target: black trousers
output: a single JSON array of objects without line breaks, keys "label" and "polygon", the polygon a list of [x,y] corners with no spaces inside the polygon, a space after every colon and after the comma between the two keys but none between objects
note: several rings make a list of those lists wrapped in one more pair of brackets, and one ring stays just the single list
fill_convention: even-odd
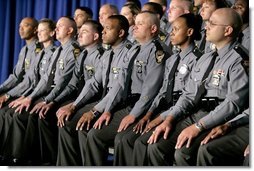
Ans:
[{"label": "black trousers", "polygon": [[[175,152],[175,147],[178,136],[181,132],[182,130],[198,121],[200,119],[208,113],[208,112],[201,110],[199,110],[199,111],[192,115],[180,121],[176,124],[174,129],[172,129],[168,136],[167,140],[163,138],[163,134],[158,140],[157,143],[151,144],[148,145],[147,150],[147,159],[148,165],[155,166],[164,166],[173,165],[175,158],[174,156]],[[196,159],[195,155],[190,157],[195,159]],[[193,147],[193,143],[192,142],[191,147]]]},{"label": "black trousers", "polygon": [[130,127],[126,129],[126,130],[119,133],[117,131],[119,127],[120,123],[124,117],[128,115],[131,110],[131,106],[125,107],[120,107],[120,104],[115,111],[117,112],[112,112],[112,119],[109,124],[108,126],[103,125],[101,129],[94,129],[92,128],[87,134],[87,139],[86,143],[82,144],[81,147],[85,152],[85,165],[88,166],[103,166],[107,165],[108,148],[114,146],[114,144],[118,144],[119,141],[124,134],[132,128]]},{"label": "black trousers", "polygon": [[243,164],[244,158],[244,151],[247,146],[249,143],[249,125],[245,125],[240,127],[236,128],[225,135],[216,139],[212,140],[206,144],[199,147],[198,151],[197,164],[199,166],[239,166]]},{"label": "black trousers", "polygon": [[86,142],[85,138],[86,136],[79,141],[78,132],[84,132],[84,135],[86,135],[86,131],[76,131],[76,125],[83,113],[87,112],[93,108],[97,103],[97,100],[96,102],[92,102],[79,109],[69,120],[65,122],[65,126],[61,128],[61,127],[58,128],[59,132],[58,139],[58,150],[57,161],[56,165],[59,166],[79,166],[83,165],[82,159],[81,155],[82,151],[80,148],[79,143],[82,144]]},{"label": "black trousers", "polygon": [[[135,145],[137,140],[141,135],[142,134],[133,132],[133,128],[145,114],[144,114],[138,118],[136,118],[136,121],[131,125],[130,126],[129,131],[125,131],[122,136],[119,140],[117,144],[113,145],[115,146],[114,153],[115,158],[114,159],[114,163],[112,163],[116,166],[130,166],[137,165],[139,164],[133,161],[135,160],[139,160],[139,161],[143,160],[146,156],[146,148],[144,149],[142,149],[142,147],[135,148]],[[160,106],[154,112],[151,118],[151,120],[155,118],[161,113],[169,108],[170,107]],[[150,136],[148,138],[147,136],[148,134],[151,135],[150,133],[147,133],[141,137],[146,137],[147,141]],[[141,162],[142,163],[141,166],[147,165],[145,163]]]}]

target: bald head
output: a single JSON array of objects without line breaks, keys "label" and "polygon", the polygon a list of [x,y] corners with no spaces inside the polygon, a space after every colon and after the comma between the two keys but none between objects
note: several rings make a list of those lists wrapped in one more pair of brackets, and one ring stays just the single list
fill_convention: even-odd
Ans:
[{"label": "bald head", "polygon": [[225,23],[223,24],[228,25],[232,27],[233,28],[233,32],[232,34],[234,38],[237,37],[241,30],[242,24],[243,24],[241,16],[234,10],[231,8],[220,8],[213,12],[212,16],[217,18],[217,22],[218,21],[221,23]]}]

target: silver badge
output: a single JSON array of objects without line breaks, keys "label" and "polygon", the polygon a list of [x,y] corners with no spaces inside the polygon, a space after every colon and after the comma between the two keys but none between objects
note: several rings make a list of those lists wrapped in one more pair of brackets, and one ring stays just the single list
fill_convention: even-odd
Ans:
[{"label": "silver badge", "polygon": [[185,74],[187,72],[188,68],[189,67],[185,64],[184,64],[180,67],[179,72],[181,74]]},{"label": "silver badge", "polygon": [[59,69],[64,70],[64,63],[63,59],[59,59]]}]

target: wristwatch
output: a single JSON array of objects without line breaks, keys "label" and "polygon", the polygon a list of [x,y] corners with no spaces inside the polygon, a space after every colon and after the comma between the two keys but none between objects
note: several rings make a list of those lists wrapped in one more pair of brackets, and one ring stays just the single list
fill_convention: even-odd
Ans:
[{"label": "wristwatch", "polygon": [[196,124],[195,122],[195,126],[200,132],[204,130],[204,127],[202,125],[202,123],[201,125],[198,121]]},{"label": "wristwatch", "polygon": [[91,110],[92,114],[93,112],[94,117],[96,117],[100,115],[101,113],[95,110]]}]

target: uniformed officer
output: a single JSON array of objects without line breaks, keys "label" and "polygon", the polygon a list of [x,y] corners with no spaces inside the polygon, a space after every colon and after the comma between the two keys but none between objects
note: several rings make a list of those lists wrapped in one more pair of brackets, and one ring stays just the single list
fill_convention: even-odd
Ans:
[{"label": "uniformed officer", "polygon": [[[99,12],[99,21],[104,28],[104,23],[107,18],[112,15],[118,15],[119,13],[118,9],[115,5],[111,4],[105,4],[101,6]],[[110,47],[110,45],[104,44],[101,45],[106,49],[104,50],[108,50]]]},{"label": "uniformed officer", "polygon": [[80,29],[85,22],[92,19],[93,17],[93,12],[90,8],[86,7],[79,7],[75,9],[74,15],[73,17],[76,23],[77,27],[77,38],[78,40],[78,35],[80,31]]},{"label": "uniformed officer", "polygon": [[[189,0],[171,0],[169,8],[167,12],[168,12],[168,22],[169,22],[171,26],[171,24],[176,18],[185,13],[189,13],[192,12],[193,8],[192,2]],[[164,41],[167,46],[170,46],[170,38],[169,33],[168,35]],[[172,29],[172,25],[168,30],[168,34],[169,32],[170,33]]]},{"label": "uniformed officer", "polygon": [[206,41],[206,35],[205,24],[209,19],[211,15],[216,9],[223,8],[227,7],[225,0],[204,0],[203,5],[202,3],[202,8],[200,10],[200,14],[203,20],[203,24],[201,32],[202,33],[202,37],[201,40],[197,41],[196,42],[196,43],[199,48],[203,53],[207,53],[215,49],[215,48],[214,44],[213,44],[208,41]]},{"label": "uniformed officer", "polygon": [[[164,121],[155,130],[148,141],[149,145],[147,151],[149,165],[161,165],[172,164],[172,161],[175,159],[177,165],[195,165],[196,161],[197,151],[201,141],[207,134],[210,129],[226,121],[228,121],[243,110],[248,101],[249,87],[249,79],[242,62],[244,57],[235,46],[237,44],[236,39],[241,28],[242,24],[241,18],[233,9],[227,8],[222,8],[215,11],[210,18],[206,27],[206,31],[207,40],[217,45],[217,50],[202,56],[195,65],[191,74],[190,79],[177,103],[167,111],[161,114],[165,116]],[[189,116],[179,122],[177,121],[187,116]],[[158,137],[163,134],[162,138]],[[175,157],[173,155],[175,150]]]},{"label": "uniformed officer", "polygon": [[168,18],[166,14],[167,8],[167,0],[149,0],[149,2],[151,2],[156,3],[161,5],[163,13],[161,18],[160,19],[160,32],[159,36],[162,42],[165,42],[163,41],[167,38],[166,37],[170,36],[167,34],[170,34],[171,29],[170,27],[170,23],[168,22]]},{"label": "uniformed officer", "polygon": [[[202,21],[201,17],[196,16],[191,13],[187,13],[189,14],[184,14],[177,18],[172,24],[173,29],[170,34],[171,43],[180,47],[179,53],[175,54],[169,58],[166,62],[166,66],[164,76],[163,86],[161,88],[159,94],[155,98],[153,102],[145,116],[141,119],[133,129],[132,133],[130,132],[128,136],[130,137],[135,135],[137,140],[131,144],[130,138],[126,138],[122,140],[122,144],[123,142],[121,153],[124,154],[124,152],[130,154],[129,158],[133,158],[130,160],[122,155],[117,158],[120,163],[122,159],[128,165],[147,165],[146,159],[146,155],[147,141],[152,133],[151,129],[152,129],[156,126],[163,121],[159,114],[168,109],[175,104],[181,94],[182,90],[188,82],[190,73],[194,64],[199,58],[202,54],[199,49],[195,46],[194,41],[201,38],[200,29]],[[140,133],[145,134],[140,137]],[[134,137],[131,137],[132,141],[134,140]],[[131,151],[133,151],[133,155],[131,155]],[[129,141],[124,141],[127,139]]]},{"label": "uniformed officer", "polygon": [[[38,120],[40,129],[39,128],[40,137],[41,151],[43,158],[41,159],[43,163],[49,162],[54,165],[56,161],[58,148],[54,148],[57,141],[53,141],[52,137],[57,137],[57,133],[50,130],[58,130],[57,124],[58,123],[54,122],[50,124],[47,120],[41,119],[48,115],[52,115],[55,117],[56,112],[60,106],[65,106],[67,103],[67,106],[74,101],[79,94],[87,80],[91,79],[97,70],[99,63],[100,58],[104,51],[101,45],[101,34],[102,28],[101,24],[96,21],[92,20],[88,20],[81,28],[79,35],[79,40],[78,38],[79,43],[84,50],[80,54],[76,62],[72,77],[68,85],[64,88],[63,92],[59,95],[52,101],[48,103],[43,105],[37,113],[39,113],[40,119]],[[59,120],[59,116],[57,116],[57,120]],[[54,154],[54,156],[50,156],[50,154]],[[63,120],[65,118],[60,118]],[[28,128],[30,126],[28,123]],[[32,117],[28,117],[32,119]]]},{"label": "uniformed officer", "polygon": [[121,79],[125,82],[121,87],[113,87],[106,97],[98,104],[93,108],[103,113],[95,123],[92,129],[87,133],[87,143],[83,143],[82,145],[84,149],[85,157],[85,165],[106,165],[108,150],[108,146],[114,146],[116,148],[121,138],[139,116],[147,110],[151,102],[157,93],[161,85],[163,75],[165,59],[167,55],[162,48],[156,39],[159,31],[159,20],[155,14],[146,11],[138,14],[135,21],[134,32],[134,36],[139,43],[133,47],[130,56],[132,56],[132,60],[129,65],[131,66],[125,68]]},{"label": "uniformed officer", "polygon": [[[76,58],[79,54],[75,54],[77,45],[74,45],[74,37],[76,33],[76,25],[75,21],[71,18],[67,17],[61,17],[58,21],[55,29],[56,33],[56,39],[62,44],[56,50],[53,55],[48,69],[47,74],[43,75],[33,92],[29,94],[26,98],[22,99],[17,107],[13,116],[11,127],[8,136],[9,137],[6,141],[6,144],[8,144],[8,148],[6,148],[6,151],[14,151],[11,149],[15,149],[14,158],[22,158],[26,153],[29,148],[27,148],[26,144],[22,144],[35,135],[36,130],[34,132],[30,130],[33,134],[25,134],[27,122],[29,115],[38,115],[37,111],[39,111],[43,104],[48,103],[54,100],[61,92],[66,86],[71,78],[74,65]],[[56,117],[53,115],[40,116],[40,121],[50,122],[50,126],[52,123],[56,124]],[[53,159],[55,151],[50,150]],[[29,106],[33,106],[32,110],[27,110],[31,107]],[[26,109],[25,112],[21,110]]]},{"label": "uniformed officer", "polygon": [[[19,31],[20,37],[25,40],[26,44],[21,50],[19,56],[18,62],[13,71],[13,75],[12,73],[7,80],[0,86],[0,95],[1,93],[0,100],[0,132],[1,136],[0,147],[1,149],[4,142],[4,137],[5,137],[3,129],[4,129],[4,122],[6,113],[9,109],[8,104],[13,100],[20,96],[21,94],[25,92],[28,87],[33,83],[30,81],[28,76],[34,75],[33,73],[34,65],[36,58],[37,53],[39,53],[41,49],[40,45],[37,41],[37,35],[36,37],[38,22],[33,18],[27,17],[21,20]],[[0,150],[0,154],[2,155],[2,150]]]},{"label": "uniformed officer", "polygon": [[247,0],[236,0],[232,8],[241,16],[243,21],[242,32],[239,34],[238,41],[241,44],[249,51],[250,51],[250,36],[249,19],[249,1]]},{"label": "uniformed officer", "polygon": [[[119,74],[122,69],[122,65],[126,65],[129,61],[127,54],[131,46],[130,42],[126,39],[128,35],[128,30],[129,26],[128,21],[124,16],[120,15],[113,15],[106,20],[104,24],[104,28],[102,32],[103,43],[111,45],[112,49],[106,51],[101,58],[101,62],[98,67],[96,72],[92,79],[88,80],[85,85],[80,94],[73,103],[68,106],[69,107],[62,108],[57,111],[59,130],[59,148],[58,152],[57,165],[83,165],[84,163],[83,156],[81,162],[81,157],[83,152],[83,148],[79,146],[79,140],[77,136],[76,126],[78,121],[81,122],[83,118],[88,117],[92,120],[94,119],[95,111],[91,112],[91,110],[95,104],[97,104],[101,96],[105,96],[114,84],[117,84],[119,81]],[[80,141],[81,145],[85,143],[85,141]],[[89,125],[85,128],[89,128]],[[81,115],[83,117],[80,119]]]},{"label": "uniformed officer", "polygon": [[26,17],[20,22],[19,31],[20,37],[25,40],[26,44],[20,51],[18,61],[14,69],[12,74],[8,77],[8,79],[4,81],[5,82],[0,85],[0,108],[2,108],[4,103],[8,101],[11,97],[7,92],[19,84],[23,79],[26,72],[29,68],[34,59],[37,39],[36,33],[37,35],[37,30],[38,22],[34,18]]},{"label": "uniformed officer", "polygon": [[202,140],[198,151],[197,160],[197,165],[200,166],[238,166],[243,165],[244,157],[244,152],[249,143],[249,109],[246,109],[244,112],[225,124],[220,125],[212,129],[210,133]]},{"label": "uniformed officer", "polygon": [[132,43],[136,43],[136,42],[133,36],[133,27],[135,23],[135,19],[136,15],[140,12],[140,8],[136,7],[138,6],[132,3],[128,4],[125,4],[122,8],[120,14],[126,17],[129,23],[129,29],[128,34],[129,32],[127,39]]}]

